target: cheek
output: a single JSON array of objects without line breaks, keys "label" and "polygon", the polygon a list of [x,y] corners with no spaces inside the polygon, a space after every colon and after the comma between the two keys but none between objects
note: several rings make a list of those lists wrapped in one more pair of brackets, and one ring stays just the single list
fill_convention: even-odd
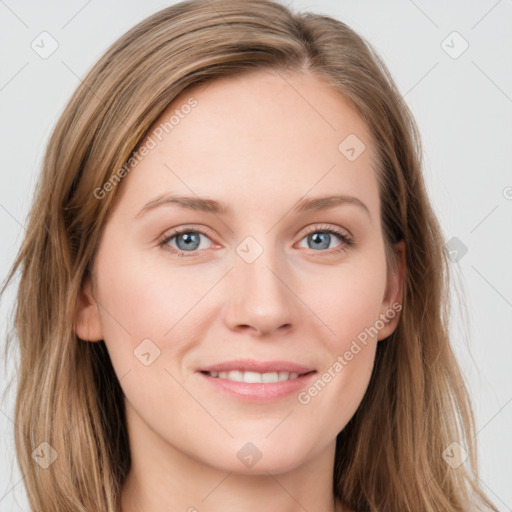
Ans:
[{"label": "cheek", "polygon": [[[158,365],[163,363],[164,358],[168,360],[175,359],[185,349],[185,345],[193,344],[194,327],[202,316],[202,308],[207,301],[201,301],[215,285],[219,278],[219,270],[205,265],[200,271],[191,266],[178,267],[176,263],[171,264],[163,257],[145,259],[135,251],[131,255],[128,251],[121,257],[114,250],[115,244],[106,244],[97,265],[97,280],[99,284],[96,295],[100,308],[104,338],[115,367],[121,374],[139,362],[134,359],[139,346],[144,340],[151,340],[155,347],[146,341],[147,348],[152,349],[159,356]],[[187,332],[192,335],[183,337],[182,332]]]},{"label": "cheek", "polygon": [[325,363],[314,382],[298,395],[298,403],[315,418],[325,418],[324,427],[328,432],[324,435],[334,437],[345,427],[357,410],[366,392],[373,369],[377,342],[379,312],[382,298],[381,287],[369,273],[365,279],[347,276],[339,284],[339,290],[331,291],[335,283],[331,283],[330,294],[324,295],[322,303],[329,305],[320,314],[331,331],[323,337],[324,345],[328,355],[325,359]]},{"label": "cheek", "polygon": [[334,428],[342,428],[356,411],[366,391],[373,369],[378,331],[384,326],[379,316],[386,287],[386,268],[384,256],[377,246],[374,252],[367,257],[353,260],[353,264],[342,265],[324,276],[318,276],[311,284],[310,304],[312,309],[322,320],[326,327],[323,341],[329,355],[316,381],[299,399],[299,403],[316,408],[315,413],[329,415],[329,408],[338,420]]},{"label": "cheek", "polygon": [[[325,339],[334,351],[346,350],[351,341],[361,333],[366,332],[374,326],[379,317],[385,292],[386,280],[386,268],[384,259],[372,256],[366,258],[354,259],[351,264],[341,265],[335,269],[331,268],[322,275],[318,275],[308,283],[309,292],[308,306],[321,318],[327,329]],[[303,296],[308,297],[308,293],[305,287]]]},{"label": "cheek", "polygon": [[[210,278],[201,271],[201,277],[189,267],[179,270],[169,270],[169,265],[143,260],[136,254],[125,253],[123,258],[108,256],[112,247],[106,246],[97,268],[98,287],[97,296],[100,307],[104,339],[115,371],[126,398],[145,417],[151,418],[154,411],[161,411],[163,404],[187,402],[191,400],[173,378],[182,379],[176,366],[195,343],[194,320],[201,316],[201,305],[198,300],[206,294],[218,278],[214,276]],[[172,424],[172,415],[164,420],[165,413],[160,414],[153,419],[157,423]]]}]

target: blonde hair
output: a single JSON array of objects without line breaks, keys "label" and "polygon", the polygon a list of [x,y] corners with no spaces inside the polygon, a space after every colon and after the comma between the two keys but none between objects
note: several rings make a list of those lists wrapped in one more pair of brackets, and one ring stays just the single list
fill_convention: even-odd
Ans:
[{"label": "blonde hair", "polygon": [[[443,236],[428,199],[421,171],[421,145],[416,125],[389,72],[371,45],[340,21],[319,14],[294,12],[271,0],[190,0],[165,8],[136,25],[111,46],[90,71],[72,97],[55,127],[47,148],[25,238],[3,289],[20,272],[15,321],[20,353],[15,418],[16,452],[32,510],[39,512],[119,511],[122,486],[131,465],[122,393],[103,341],[89,344],[78,339],[73,326],[78,294],[89,272],[109,210],[116,195],[114,189],[99,200],[94,192],[112,179],[139,146],[158,117],[179,94],[196,85],[257,69],[314,73],[336,87],[369,126],[377,150],[383,233],[390,256],[394,243],[404,240],[406,257],[403,308],[397,328],[388,339],[378,344],[373,375],[359,409],[337,438],[333,493],[338,500],[357,511],[461,512],[479,504],[497,511],[478,486],[473,414],[465,384],[450,345],[448,333],[448,266],[443,247]],[[58,459],[44,471],[32,460],[31,452],[45,440],[58,452]],[[468,451],[468,461],[455,470],[442,459],[443,450],[456,441]]]}]

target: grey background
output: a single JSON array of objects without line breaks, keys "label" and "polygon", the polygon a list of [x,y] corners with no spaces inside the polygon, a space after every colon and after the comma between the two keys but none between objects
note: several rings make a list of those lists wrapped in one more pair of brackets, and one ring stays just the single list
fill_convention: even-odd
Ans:
[{"label": "grey background", "polygon": [[[296,1],[290,2],[295,8],[328,14],[347,23],[372,43],[386,62],[416,118],[423,140],[425,155],[425,175],[431,197],[451,249],[457,249],[452,266],[460,282],[459,291],[454,291],[453,342],[471,391],[476,415],[482,485],[502,511],[512,511],[512,435],[512,378],[511,373],[512,257],[512,122],[512,0],[429,2],[425,0],[361,1]],[[107,2],[77,0],[48,2],[0,0],[0,139],[3,145],[0,154],[0,227],[1,233],[0,276],[3,280],[21,242],[34,185],[48,137],[72,92],[105,49],[135,23],[174,2],[113,0]],[[15,396],[11,392],[0,405],[0,512],[29,511],[21,476],[14,457],[12,410]],[[59,43],[55,53],[43,59],[30,45],[40,44],[43,30]],[[12,286],[0,305],[1,330],[4,335],[15,293]],[[12,374],[4,375],[0,372],[0,392]],[[464,39],[469,46],[462,54],[454,58],[464,46]],[[48,38],[44,48],[51,48]],[[456,30],[463,40],[452,34]]]}]

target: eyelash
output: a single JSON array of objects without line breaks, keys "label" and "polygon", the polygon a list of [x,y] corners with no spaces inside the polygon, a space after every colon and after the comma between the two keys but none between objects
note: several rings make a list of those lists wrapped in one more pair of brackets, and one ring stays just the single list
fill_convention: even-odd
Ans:
[{"label": "eyelash", "polygon": [[[178,257],[191,257],[196,256],[199,251],[194,251],[188,252],[177,249],[168,245],[172,239],[184,233],[198,233],[203,235],[210,239],[213,238],[212,234],[209,230],[202,228],[197,228],[190,226],[189,227],[179,228],[173,231],[169,234],[165,234],[159,241],[159,246],[164,249],[172,253]],[[323,255],[331,255],[340,253],[345,251],[349,248],[354,246],[354,242],[350,237],[340,230],[328,225],[321,226],[314,226],[307,230],[301,239],[301,240],[313,233],[324,233],[333,234],[340,238],[341,242],[340,246],[333,249],[320,251],[314,256]]]}]

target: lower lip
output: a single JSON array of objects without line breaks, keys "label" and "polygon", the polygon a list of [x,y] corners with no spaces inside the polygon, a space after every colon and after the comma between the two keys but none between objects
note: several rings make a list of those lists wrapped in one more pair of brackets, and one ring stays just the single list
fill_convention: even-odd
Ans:
[{"label": "lower lip", "polygon": [[231,397],[235,398],[241,401],[267,403],[279,400],[298,392],[309,383],[317,372],[312,372],[293,379],[271,383],[249,383],[232,381],[224,378],[214,377],[201,372],[198,374],[217,389]]}]

